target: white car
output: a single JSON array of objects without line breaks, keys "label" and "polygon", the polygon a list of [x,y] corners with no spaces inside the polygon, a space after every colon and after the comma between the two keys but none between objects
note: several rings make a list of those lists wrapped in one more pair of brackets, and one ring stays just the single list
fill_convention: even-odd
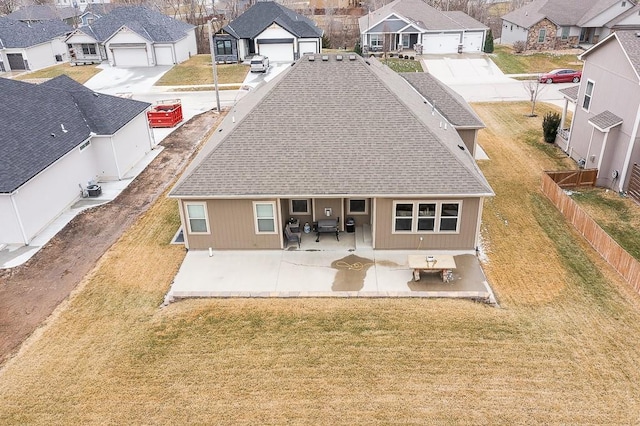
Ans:
[{"label": "white car", "polygon": [[268,57],[264,56],[256,55],[258,56],[254,56],[251,60],[250,67],[250,71],[253,72],[261,72],[266,73],[269,67],[269,61]]}]

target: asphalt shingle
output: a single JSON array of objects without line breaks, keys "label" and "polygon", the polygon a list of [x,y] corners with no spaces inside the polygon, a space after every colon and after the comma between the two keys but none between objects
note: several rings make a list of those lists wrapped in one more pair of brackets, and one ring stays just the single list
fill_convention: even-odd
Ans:
[{"label": "asphalt shingle", "polygon": [[130,120],[142,112],[149,104],[102,94],[96,95],[88,89],[65,76],[61,76],[40,85],[0,78],[0,90],[3,100],[0,104],[0,115],[4,118],[0,124],[0,193],[11,193],[90,137],[91,132],[98,134],[112,134]]},{"label": "asphalt shingle", "polygon": [[602,130],[607,130],[620,124],[622,124],[623,121],[624,120],[606,109],[605,111],[596,115],[592,117],[588,120],[591,124]]},{"label": "asphalt shingle", "polygon": [[21,21],[11,19],[7,17],[0,17],[0,49],[5,48],[24,48],[33,46],[47,42],[57,37],[61,37],[72,31],[72,28],[59,20],[54,20],[38,22],[34,22],[29,24]]},{"label": "asphalt shingle", "polygon": [[374,59],[366,61],[355,54],[351,61],[346,54],[340,62],[335,55],[329,55],[329,60],[303,58],[273,81],[240,100],[208,144],[170,194],[182,197],[222,197],[353,195],[367,196],[384,195],[437,195],[476,196],[492,194],[492,190],[454,129],[445,127],[424,103],[423,98],[401,77]]},{"label": "asphalt shingle", "polygon": [[527,4],[522,7],[502,16],[503,20],[513,23],[525,28],[529,28],[546,17],[558,26],[582,26],[595,17],[615,5],[620,0],[535,0]]},{"label": "asphalt shingle", "polygon": [[452,124],[458,127],[473,128],[481,129],[485,127],[482,121],[461,96],[441,82],[429,73],[413,72],[415,73],[401,73],[400,75],[404,78],[433,106]]},{"label": "asphalt shingle", "polygon": [[305,37],[314,38],[321,37],[323,32],[313,21],[306,17],[273,1],[267,1],[263,2],[258,2],[251,7],[227,25],[221,30],[239,39],[251,39],[255,37],[270,25],[275,22],[297,37]]}]

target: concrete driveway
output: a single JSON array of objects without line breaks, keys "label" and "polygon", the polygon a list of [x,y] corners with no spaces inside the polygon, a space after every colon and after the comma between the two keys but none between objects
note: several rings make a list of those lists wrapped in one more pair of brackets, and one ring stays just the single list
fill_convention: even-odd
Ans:
[{"label": "concrete driveway", "polygon": [[282,72],[292,65],[292,62],[271,62],[268,71],[265,73],[253,73],[249,72],[244,80],[243,85],[248,86],[254,88],[261,83],[270,81]]},{"label": "concrete driveway", "polygon": [[108,64],[102,64],[97,67],[103,70],[85,83],[85,86],[97,92],[109,94],[113,95],[127,93],[142,93],[150,91],[153,86],[172,66],[137,67],[135,68],[119,68],[113,67]]}]

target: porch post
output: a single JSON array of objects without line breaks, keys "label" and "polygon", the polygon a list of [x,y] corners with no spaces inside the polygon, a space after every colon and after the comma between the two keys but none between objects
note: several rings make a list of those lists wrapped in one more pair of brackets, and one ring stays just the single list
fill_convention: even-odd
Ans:
[{"label": "porch post", "polygon": [[598,160],[598,169],[597,173],[596,178],[598,178],[600,174],[600,170],[607,142],[609,133],[609,130],[606,130],[601,150],[599,159]]}]

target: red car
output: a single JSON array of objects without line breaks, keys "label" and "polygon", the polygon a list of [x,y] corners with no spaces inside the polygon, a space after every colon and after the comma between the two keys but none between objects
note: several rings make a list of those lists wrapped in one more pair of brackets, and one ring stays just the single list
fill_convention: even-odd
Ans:
[{"label": "red car", "polygon": [[542,83],[548,83],[546,84],[556,83],[569,82],[578,83],[581,79],[582,72],[578,70],[566,69],[557,69],[541,75],[539,81]]}]

